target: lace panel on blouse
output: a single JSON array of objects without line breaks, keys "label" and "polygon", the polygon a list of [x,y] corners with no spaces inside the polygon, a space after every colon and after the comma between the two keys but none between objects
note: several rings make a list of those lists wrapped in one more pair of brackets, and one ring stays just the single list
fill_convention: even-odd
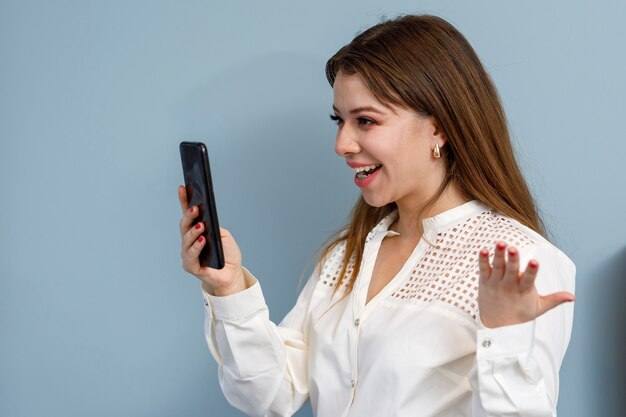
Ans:
[{"label": "lace panel on blouse", "polygon": [[[508,218],[492,211],[484,211],[437,234],[426,253],[420,258],[409,274],[390,295],[386,301],[399,305],[424,306],[431,303],[443,303],[475,319],[478,311],[478,253],[483,247],[488,249],[492,261],[496,242],[503,241],[521,250],[534,242],[531,238]],[[348,279],[354,270],[355,256],[351,258],[343,278],[339,276],[347,242],[343,241],[331,251],[323,265],[320,277],[321,284],[332,288],[340,284],[339,292],[347,289]]]},{"label": "lace panel on blouse", "polygon": [[350,259],[345,274],[341,277],[339,277],[342,267],[347,243],[346,241],[342,241],[333,248],[329,254],[323,265],[320,277],[322,284],[331,288],[341,284],[341,288],[337,291],[344,291],[348,286],[348,280],[354,270],[355,260],[354,254]]},{"label": "lace panel on blouse", "polygon": [[390,296],[392,302],[400,304],[410,303],[415,304],[443,303],[468,315],[475,319],[478,311],[477,299],[479,278],[478,253],[483,247],[489,250],[490,260],[493,260],[495,246],[498,241],[503,241],[521,250],[525,247],[533,243],[532,239],[506,217],[490,211],[485,211],[436,235],[435,241],[414,267],[403,283]]}]

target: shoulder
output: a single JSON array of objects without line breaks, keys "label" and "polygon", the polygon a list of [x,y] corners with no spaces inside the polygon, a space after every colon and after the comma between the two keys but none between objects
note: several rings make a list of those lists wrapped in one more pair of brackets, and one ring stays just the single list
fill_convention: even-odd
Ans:
[{"label": "shoulder", "polygon": [[519,245],[507,238],[506,234],[500,238],[509,245],[513,245],[518,247],[520,251],[520,268],[525,268],[529,260],[534,259],[539,263],[539,273],[536,281],[539,292],[546,291],[567,290],[573,292],[576,269],[574,262],[560,249],[540,234],[514,219],[499,213],[493,212],[492,216],[495,220],[506,224],[506,230],[524,244]]}]

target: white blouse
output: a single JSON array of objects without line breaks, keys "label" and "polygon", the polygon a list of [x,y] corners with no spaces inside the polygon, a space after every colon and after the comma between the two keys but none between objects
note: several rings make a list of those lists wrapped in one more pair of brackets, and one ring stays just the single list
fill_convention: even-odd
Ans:
[{"label": "white blouse", "polygon": [[478,251],[484,247],[492,251],[499,240],[518,247],[522,269],[532,257],[540,263],[536,284],[539,293],[543,295],[558,291],[574,292],[575,266],[567,256],[534,231],[476,201],[471,201],[423,221],[424,234],[401,270],[375,297],[365,304],[372,271],[382,240],[397,233],[387,229],[398,215],[396,210],[383,219],[367,236],[360,272],[352,291],[345,298],[345,281],[338,277],[346,243],[337,246],[318,266],[301,292],[295,305],[278,326],[271,322],[260,284],[246,269],[244,274],[249,288],[236,294],[218,297],[203,292],[206,309],[205,334],[211,352],[219,365],[219,381],[225,396],[232,405],[250,416],[292,416],[309,397],[314,415],[319,417],[462,416],[556,416],[559,369],[570,338],[573,316],[573,303],[562,304],[531,322],[491,329],[484,327],[478,315]]}]

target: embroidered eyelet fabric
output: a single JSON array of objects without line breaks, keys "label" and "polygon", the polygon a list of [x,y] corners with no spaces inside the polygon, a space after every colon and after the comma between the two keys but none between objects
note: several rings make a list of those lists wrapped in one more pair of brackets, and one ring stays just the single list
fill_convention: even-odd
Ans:
[{"label": "embroidered eyelet fabric", "polygon": [[343,279],[351,276],[354,270],[355,264],[355,257],[352,256],[346,268],[346,273],[342,276],[340,276],[343,261],[345,254],[346,245],[344,241],[339,244],[328,254],[327,258],[322,267],[322,271],[320,277],[321,284],[333,288],[338,285],[341,285],[344,290],[348,285],[348,279]]},{"label": "embroidered eyelet fabric", "polygon": [[444,303],[456,308],[475,319],[478,311],[477,297],[478,293],[478,252],[483,248],[490,248],[490,257],[493,257],[493,249],[498,241],[504,241],[522,251],[534,242],[514,226],[509,220],[490,211],[489,210],[437,234],[433,245],[413,268],[405,283],[391,294],[391,301],[401,304],[412,303],[430,303],[435,302]]},{"label": "embroidered eyelet fabric", "polygon": [[[402,285],[390,294],[390,302],[401,304],[408,304],[440,302],[448,304],[460,310],[475,319],[478,312],[477,298],[478,294],[478,252],[484,248],[488,248],[492,260],[496,243],[502,241],[521,250],[535,243],[532,238],[525,234],[507,218],[488,210],[480,213],[442,232],[437,233],[434,243],[414,266]],[[339,277],[345,252],[345,241],[331,252],[323,266],[320,283],[333,288],[338,285],[346,288],[354,267],[354,256],[350,261],[343,277]]]},{"label": "embroidered eyelet fabric", "polygon": [[365,299],[376,257],[383,239],[398,234],[387,229],[397,216],[395,211],[380,221],[368,235],[359,274],[352,290],[346,294],[347,279],[355,268],[353,256],[344,276],[339,276],[345,252],[345,242],[336,246],[314,271],[289,314],[277,325],[270,322],[260,283],[246,270],[248,289],[228,297],[215,297],[204,293],[206,308],[205,331],[210,350],[220,367],[219,377],[224,394],[233,405],[249,415],[268,416],[290,416],[309,398],[316,416],[503,416],[555,416],[558,393],[558,371],[570,337],[573,313],[573,305],[562,305],[530,322],[493,329],[485,328],[481,323],[478,308],[478,250],[488,248],[492,257],[496,242],[503,241],[519,249],[522,266],[531,258],[540,261],[540,270],[536,282],[540,294],[574,290],[575,266],[563,253],[532,230],[476,201],[472,201],[424,221],[424,235],[397,275],[367,304]]}]

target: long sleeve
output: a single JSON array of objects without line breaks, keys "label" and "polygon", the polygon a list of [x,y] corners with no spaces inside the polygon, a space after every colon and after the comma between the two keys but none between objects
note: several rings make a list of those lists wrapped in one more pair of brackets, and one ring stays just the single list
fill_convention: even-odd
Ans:
[{"label": "long sleeve", "polygon": [[[478,318],[479,328],[477,334],[476,369],[471,378],[473,393],[473,417],[517,416],[532,417],[556,416],[556,409],[559,387],[559,370],[570,338],[573,320],[573,303],[565,303],[549,311],[532,321],[514,325],[490,329],[483,326]],[[529,259],[533,258],[539,261],[539,270],[535,283],[539,294],[544,295],[558,291],[574,292],[575,265],[561,252],[552,246],[540,245],[521,252],[521,265],[525,267]]]},{"label": "long sleeve", "polygon": [[244,275],[248,288],[241,292],[229,296],[217,297],[203,292],[205,303],[205,335],[209,348],[219,367],[218,376],[221,388],[229,403],[250,416],[276,417],[290,416],[301,407],[308,397],[308,375],[307,368],[308,347],[305,335],[306,331],[308,305],[317,281],[315,272],[310,278],[299,297],[296,304],[278,326],[269,320],[269,314],[260,285],[256,279],[244,267]]}]

